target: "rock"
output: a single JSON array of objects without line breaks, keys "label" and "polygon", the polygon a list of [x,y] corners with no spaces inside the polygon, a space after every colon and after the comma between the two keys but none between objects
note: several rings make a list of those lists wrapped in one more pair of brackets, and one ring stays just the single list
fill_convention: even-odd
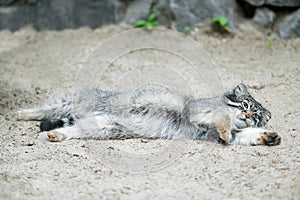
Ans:
[{"label": "rock", "polygon": [[124,22],[130,24],[140,19],[145,19],[151,12],[155,12],[160,23],[169,27],[182,31],[185,26],[192,26],[209,18],[220,17],[226,17],[229,21],[228,25],[233,33],[236,33],[234,14],[234,4],[232,0],[225,0],[221,1],[209,0],[204,1],[194,0],[185,1],[181,0],[103,0],[99,1],[91,0],[18,0],[0,0],[0,29],[9,29],[14,31],[27,24],[33,24],[35,28],[39,30],[46,29],[51,29],[58,30],[66,28],[77,28],[83,26],[88,26],[92,28],[97,28],[105,24]]},{"label": "rock", "polygon": [[261,6],[265,4],[265,0],[243,0],[245,1],[252,5],[257,6]]},{"label": "rock", "polygon": [[152,11],[156,13],[157,14],[157,18],[160,23],[168,27],[168,28],[172,28],[172,25],[175,20],[176,20],[176,17],[171,9],[170,4],[170,0],[162,0],[164,1],[159,0],[161,1],[156,1],[156,2],[153,6]]},{"label": "rock", "polygon": [[233,33],[236,33],[234,13],[233,4],[232,0],[224,0],[220,1],[208,0],[204,1],[192,0],[187,1],[177,0],[170,0],[170,6],[172,13],[174,13],[176,20],[174,21],[174,25],[177,30],[182,31],[185,26],[191,26],[195,24],[199,23],[209,18],[220,17],[226,17],[229,21],[228,25]]},{"label": "rock", "polygon": [[36,4],[38,1],[42,1],[40,0],[0,0],[0,7],[16,6],[17,5],[24,5],[28,4],[28,5],[32,4]]},{"label": "rock", "polygon": [[257,8],[255,14],[254,19],[253,17],[254,22],[260,26],[260,27],[267,28],[272,28],[274,24],[276,16],[274,12],[266,8]]},{"label": "rock", "polygon": [[170,28],[172,23],[175,19],[175,17],[170,7],[170,0],[158,0],[160,1],[154,0],[133,0],[127,6],[121,5],[120,6],[121,10],[123,10],[123,14],[118,14],[120,15],[116,18],[121,18],[120,22],[124,22],[128,24],[134,24],[134,22],[140,19],[146,19],[151,12],[152,14],[152,12],[156,14],[157,20],[161,25],[165,25]]},{"label": "rock", "polygon": [[126,13],[123,20],[122,21],[128,24],[133,24],[138,20],[142,19],[146,19],[151,11],[152,0],[141,0],[137,1],[134,1],[130,3],[126,10]]},{"label": "rock", "polygon": [[8,6],[12,5],[15,1],[16,0],[0,0],[0,6]]},{"label": "rock", "polygon": [[[9,29],[13,31],[17,30],[23,26],[29,24],[33,24],[38,30],[47,29],[53,29],[57,30],[65,28],[77,28],[83,26],[88,26],[92,28],[96,28],[105,24],[116,23],[116,18],[115,14],[118,7],[117,0],[110,0],[92,1],[78,0],[74,1],[70,0],[29,0],[25,1],[21,0],[19,1],[10,2],[11,3],[16,3],[12,6],[4,7],[0,7],[0,29]],[[10,1],[3,1],[1,5],[8,5]]]},{"label": "rock", "polygon": [[285,19],[281,25],[279,26],[278,31],[278,36],[283,39],[285,39],[293,37],[300,37],[300,7],[299,9]]},{"label": "rock", "polygon": [[281,7],[295,7],[300,6],[300,0],[244,0],[246,1],[252,5],[256,6],[269,5]]},{"label": "rock", "polygon": [[114,13],[115,13],[116,6],[113,1],[109,0],[94,1],[78,0],[74,1],[60,0],[44,0],[38,2],[36,8],[36,17],[34,22],[37,29],[39,30],[44,28],[49,29],[77,28],[81,26],[88,26],[92,28],[96,28],[101,26],[105,24],[114,23],[115,19]]},{"label": "rock", "polygon": [[240,13],[239,11],[243,11],[241,12],[246,18],[253,18],[253,17],[255,13],[256,7],[248,3],[247,1],[243,0],[236,0],[236,1],[239,6],[237,10],[238,13]]},{"label": "rock", "polygon": [[300,0],[266,0],[266,4],[269,5],[281,7],[293,7],[300,6]]},{"label": "rock", "polygon": [[12,7],[1,7],[0,10],[0,30],[4,29],[8,29],[12,31],[15,31],[24,26],[28,24],[32,24],[32,20],[33,22],[35,8],[31,6],[27,6],[21,7],[14,6]]}]

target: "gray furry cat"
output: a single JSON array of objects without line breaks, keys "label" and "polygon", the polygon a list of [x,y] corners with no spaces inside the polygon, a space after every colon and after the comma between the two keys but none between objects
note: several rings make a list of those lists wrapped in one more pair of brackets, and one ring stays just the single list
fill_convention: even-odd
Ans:
[{"label": "gray furry cat", "polygon": [[142,138],[175,139],[186,138],[190,139],[216,141],[225,144],[262,145],[279,145],[281,141],[281,137],[275,132],[266,130],[263,128],[271,117],[271,113],[267,110],[251,96],[244,85],[240,84],[232,90],[216,97],[203,99],[192,99],[175,93],[163,87],[155,85],[149,85],[138,89],[131,94],[111,91],[95,90],[83,91],[72,95],[68,95],[61,99],[49,102],[40,108],[20,110],[17,114],[18,120],[38,120],[42,121],[40,126],[42,131],[49,131],[48,136],[50,141],[55,142],[73,138],[86,139],[101,139]]}]

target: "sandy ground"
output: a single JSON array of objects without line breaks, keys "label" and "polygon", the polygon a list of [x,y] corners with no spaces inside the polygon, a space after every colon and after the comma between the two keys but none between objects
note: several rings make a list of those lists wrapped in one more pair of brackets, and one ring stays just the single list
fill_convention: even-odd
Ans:
[{"label": "sandy ground", "polygon": [[[193,38],[201,43],[216,63],[215,68],[222,79],[222,87],[220,92],[242,82],[252,87],[250,91],[262,104],[272,112],[272,118],[267,127],[280,133],[283,139],[281,146],[269,147],[260,146],[252,147],[235,145],[227,146],[200,141],[171,141],[134,139],[118,141],[95,141],[71,140],[58,143],[49,143],[44,133],[39,133],[38,122],[24,122],[16,121],[15,116],[16,111],[22,108],[36,107],[49,98],[54,98],[68,91],[89,85],[89,76],[93,77],[99,66],[107,64],[106,57],[97,57],[89,61],[91,65],[87,75],[82,72],[82,68],[86,63],[86,59],[91,53],[92,49],[107,37],[127,29],[119,26],[110,26],[95,30],[84,28],[76,30],[37,32],[30,29],[23,29],[14,33],[6,31],[0,32],[0,153],[0,199],[156,199],[300,199],[300,128],[299,124],[300,112],[300,39],[283,41],[256,31],[250,24],[240,24],[238,37],[226,38],[199,33],[194,33]],[[178,56],[171,56],[165,52],[144,52],[140,50],[137,54],[120,57],[102,73],[101,79],[96,85],[100,88],[125,88],[129,85],[135,86],[153,75],[156,80],[165,80],[180,91],[188,93],[206,93],[200,89],[187,91],[183,83],[170,73],[170,67],[164,73],[162,67],[156,74],[154,68],[132,70],[129,66],[143,64],[143,62],[169,64],[179,68],[174,71],[189,77],[189,86],[197,85],[197,80],[183,63],[177,62]],[[108,54],[119,49],[115,44],[104,50]],[[151,38],[151,33],[144,33]]]}]

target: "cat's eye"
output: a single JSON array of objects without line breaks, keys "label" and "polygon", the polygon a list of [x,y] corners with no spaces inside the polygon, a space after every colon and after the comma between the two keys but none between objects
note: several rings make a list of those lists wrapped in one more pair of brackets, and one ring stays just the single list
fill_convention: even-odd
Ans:
[{"label": "cat's eye", "polygon": [[259,116],[260,112],[261,111],[255,109],[252,111],[252,115],[255,116]]},{"label": "cat's eye", "polygon": [[244,100],[242,103],[243,108],[247,110],[249,109],[249,105],[248,101]]}]

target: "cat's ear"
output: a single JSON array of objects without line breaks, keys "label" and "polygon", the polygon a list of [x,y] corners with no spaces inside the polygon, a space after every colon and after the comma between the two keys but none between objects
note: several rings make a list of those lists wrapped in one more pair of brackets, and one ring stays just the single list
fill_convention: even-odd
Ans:
[{"label": "cat's ear", "polygon": [[238,85],[234,88],[232,92],[233,92],[233,95],[234,93],[236,97],[239,97],[249,95],[249,93],[245,85],[244,84],[240,84]]},{"label": "cat's ear", "polygon": [[249,93],[245,85],[243,84],[239,84],[239,85],[234,88],[234,89],[230,91],[225,93],[224,96],[225,96],[227,100],[226,99],[227,104],[232,105],[234,106],[236,101],[237,102],[238,102],[246,96],[250,94]]}]

